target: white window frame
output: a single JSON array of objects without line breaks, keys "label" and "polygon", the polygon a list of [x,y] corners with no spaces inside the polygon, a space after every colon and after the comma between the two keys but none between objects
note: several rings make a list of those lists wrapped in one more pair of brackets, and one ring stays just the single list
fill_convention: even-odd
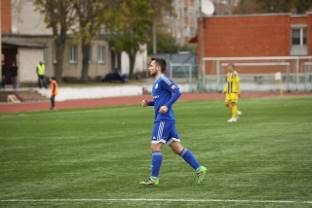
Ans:
[{"label": "white window frame", "polygon": [[105,51],[106,47],[102,45],[99,45],[97,49],[97,63],[100,64],[105,64]]},{"label": "white window frame", "polygon": [[[307,32],[308,34],[307,27],[306,25],[294,25],[296,26],[292,26],[291,31],[292,38],[291,36],[292,40],[293,38],[293,30],[295,29],[299,29],[300,35],[299,39],[300,41],[299,45],[294,45],[292,41],[291,45],[292,43],[292,46],[306,46],[307,44],[307,40],[308,42],[307,37],[308,39]],[[306,42],[305,44],[303,43],[304,39],[304,30],[306,31],[305,38],[306,38]]]},{"label": "white window frame", "polygon": [[78,46],[76,45],[70,45],[69,48],[69,54],[68,52],[69,58],[68,56],[69,60],[69,63],[72,64],[76,64],[78,61]]},{"label": "white window frame", "polygon": [[[292,25],[291,28],[291,48],[290,55],[295,56],[301,56],[308,55],[308,41],[311,41],[309,40],[308,39],[308,34],[307,25],[303,24],[299,24],[297,25]],[[295,44],[293,42],[293,36],[294,30],[299,30],[299,43]],[[304,44],[304,37],[306,41]],[[305,35],[304,33],[305,30]]]}]

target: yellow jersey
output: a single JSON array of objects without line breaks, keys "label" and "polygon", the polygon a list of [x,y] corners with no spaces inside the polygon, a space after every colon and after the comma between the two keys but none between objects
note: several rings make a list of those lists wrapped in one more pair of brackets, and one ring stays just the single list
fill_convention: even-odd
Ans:
[{"label": "yellow jersey", "polygon": [[237,72],[235,71],[233,72],[229,72],[227,75],[226,85],[224,87],[224,92],[226,92],[228,94],[235,93],[239,94],[240,92],[240,77],[239,77]]}]

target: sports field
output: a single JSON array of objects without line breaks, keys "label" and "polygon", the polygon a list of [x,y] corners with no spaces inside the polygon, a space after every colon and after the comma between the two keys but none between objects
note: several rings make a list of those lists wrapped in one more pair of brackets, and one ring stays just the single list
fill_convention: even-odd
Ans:
[{"label": "sports field", "polygon": [[192,151],[203,164],[208,166],[207,179],[200,185],[195,184],[193,170],[183,162],[181,158],[173,154],[168,148],[164,148],[164,159],[159,187],[142,187],[138,183],[150,175],[150,137],[153,123],[153,109],[136,106],[72,110],[63,110],[28,113],[0,114],[0,207],[163,207],[209,207],[213,208],[234,207],[263,207],[267,208],[312,207],[312,97],[286,97],[276,98],[241,99],[240,106],[243,115],[238,123],[226,123],[229,113],[221,100],[213,101],[179,102],[175,104],[175,112],[177,120],[177,128],[181,136],[182,143]]}]

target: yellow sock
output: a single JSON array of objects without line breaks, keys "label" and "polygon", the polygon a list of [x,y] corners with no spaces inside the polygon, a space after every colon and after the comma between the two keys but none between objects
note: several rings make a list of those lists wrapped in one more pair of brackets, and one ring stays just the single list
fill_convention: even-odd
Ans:
[{"label": "yellow sock", "polygon": [[237,118],[237,114],[238,108],[236,103],[235,102],[232,106],[231,110],[232,112],[232,118]]}]

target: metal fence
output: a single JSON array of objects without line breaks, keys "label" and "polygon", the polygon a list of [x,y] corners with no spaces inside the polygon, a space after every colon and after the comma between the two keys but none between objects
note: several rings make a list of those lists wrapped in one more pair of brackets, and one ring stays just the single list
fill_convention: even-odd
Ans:
[{"label": "metal fence", "polygon": [[[194,62],[180,63],[173,60],[168,61],[168,68],[167,75],[180,85],[182,85],[186,91],[206,91],[219,92],[223,90],[226,77],[226,72],[225,67],[230,63],[234,64],[236,67],[241,79],[241,90],[243,91],[312,91],[312,56],[300,56],[296,57],[292,56],[285,56],[281,57],[214,57],[204,58],[202,64],[201,70]],[[205,76],[203,76],[203,69],[205,69]],[[277,77],[281,77],[280,81]]]},{"label": "metal fence", "polygon": [[[241,89],[245,91],[275,91],[279,90],[288,91],[312,91],[312,56],[299,56],[295,57],[284,56],[282,57],[216,57],[204,58],[202,62],[202,70],[210,72],[200,80],[197,81],[202,83],[206,91],[222,91],[226,75],[225,67],[230,63],[234,64],[241,77]],[[277,74],[281,74],[281,79],[277,80]]]},{"label": "metal fence", "polygon": [[187,91],[197,91],[197,86],[196,88],[197,80],[197,65],[193,64],[188,64],[174,63],[170,63],[169,66],[168,76],[176,82],[187,87]]}]

